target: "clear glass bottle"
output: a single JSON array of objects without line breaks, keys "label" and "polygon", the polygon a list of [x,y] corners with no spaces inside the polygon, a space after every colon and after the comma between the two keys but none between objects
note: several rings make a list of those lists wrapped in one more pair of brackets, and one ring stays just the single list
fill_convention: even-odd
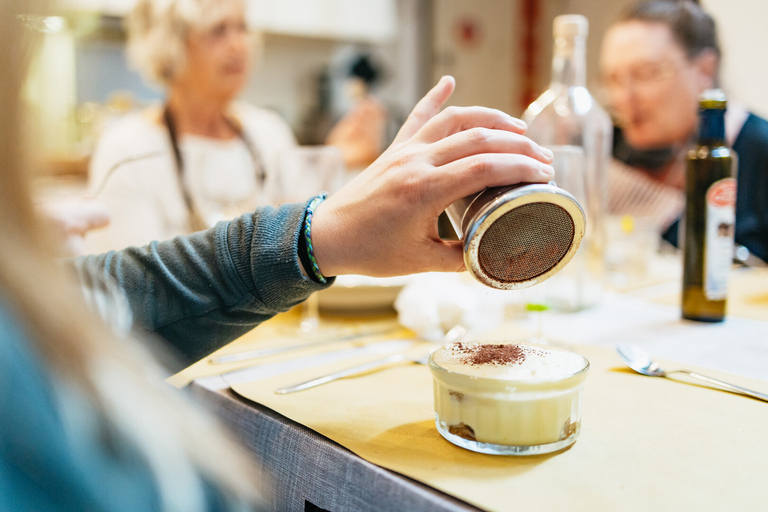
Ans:
[{"label": "clear glass bottle", "polygon": [[528,125],[528,137],[555,152],[555,182],[573,194],[586,210],[587,230],[580,251],[567,267],[548,284],[547,297],[554,308],[569,310],[580,310],[595,304],[600,300],[602,293],[604,242],[603,220],[607,203],[607,168],[609,164],[613,129],[610,118],[586,88],[586,41],[588,33],[588,20],[582,15],[563,15],[555,17],[553,25],[554,47],[551,82],[548,89],[528,107],[522,118]]},{"label": "clear glass bottle", "polygon": [[682,316],[687,319],[711,322],[723,321],[725,314],[728,275],[732,263],[735,219],[735,206],[737,186],[734,174],[735,153],[728,147],[725,137],[725,125],[726,97],[720,89],[704,91],[699,100],[699,129],[698,142],[688,151],[686,174],[686,203],[683,230],[683,263]]}]

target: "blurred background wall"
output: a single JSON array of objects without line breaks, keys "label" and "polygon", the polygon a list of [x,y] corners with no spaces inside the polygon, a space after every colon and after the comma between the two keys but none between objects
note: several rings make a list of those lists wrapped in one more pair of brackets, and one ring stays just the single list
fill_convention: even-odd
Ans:
[{"label": "blurred background wall", "polygon": [[702,4],[714,17],[718,24],[724,56],[721,74],[726,89],[731,99],[742,103],[757,114],[768,118],[768,57],[766,53],[768,46],[768,33],[765,22],[768,18],[768,3],[764,0],[702,0]]},{"label": "blurred background wall", "polygon": [[[375,93],[386,104],[395,123],[401,122],[421,95],[443,74],[453,74],[459,83],[451,104],[461,105],[480,104],[498,108],[517,116],[547,87],[550,75],[552,19],[558,14],[575,13],[585,14],[591,23],[588,44],[588,84],[600,99],[598,65],[599,47],[603,32],[631,0],[365,0],[251,0],[250,18],[263,32],[264,49],[243,100],[274,109],[289,122],[301,139],[315,140],[323,134],[311,133],[318,107],[326,108],[333,119],[341,115],[347,105],[343,84],[354,56],[367,53],[383,74]],[[54,175],[83,173],[95,139],[110,117],[163,99],[158,91],[145,83],[125,62],[122,16],[130,7],[132,0],[63,0],[63,17],[46,20],[46,42],[26,91],[47,156],[41,170]],[[762,20],[768,19],[768,3],[764,0],[702,0],[719,23],[724,51],[723,83],[730,97],[765,117],[768,113],[768,63],[763,55],[768,39]]]}]

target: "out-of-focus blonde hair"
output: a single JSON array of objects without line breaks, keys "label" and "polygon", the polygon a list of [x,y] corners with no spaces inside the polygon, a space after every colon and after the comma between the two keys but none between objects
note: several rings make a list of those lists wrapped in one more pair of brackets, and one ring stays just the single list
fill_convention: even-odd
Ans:
[{"label": "out-of-focus blonde hair", "polygon": [[[244,12],[247,7],[246,0],[139,0],[126,19],[128,38],[127,50],[129,61],[146,79],[166,87],[184,66],[186,58],[186,38],[190,30],[206,30],[219,22],[233,5],[242,6]],[[258,44],[258,39],[254,37],[254,42]]]},{"label": "out-of-focus blonde hair", "polygon": [[56,253],[54,239],[33,208],[28,181],[29,172],[20,127],[24,125],[24,113],[20,97],[29,58],[34,50],[35,31],[28,27],[48,13],[46,0],[3,0],[0,21],[0,113],[0,275],[0,300],[23,329],[25,336],[17,342],[29,345],[62,395],[58,403],[63,417],[87,411],[105,428],[144,459],[155,478],[162,510],[201,510],[204,500],[202,477],[220,486],[227,494],[252,503],[259,498],[253,484],[258,481],[258,473],[212,419],[163,381],[164,373],[137,339],[122,340],[88,310],[78,287],[54,260]]}]

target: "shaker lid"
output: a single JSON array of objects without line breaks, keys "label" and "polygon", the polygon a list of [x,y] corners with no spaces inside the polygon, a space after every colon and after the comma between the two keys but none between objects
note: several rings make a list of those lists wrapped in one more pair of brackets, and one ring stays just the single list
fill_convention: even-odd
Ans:
[{"label": "shaker lid", "polygon": [[575,14],[568,14],[555,17],[553,23],[553,34],[555,39],[562,38],[572,41],[578,38],[585,40],[587,37],[589,24],[586,16]]}]

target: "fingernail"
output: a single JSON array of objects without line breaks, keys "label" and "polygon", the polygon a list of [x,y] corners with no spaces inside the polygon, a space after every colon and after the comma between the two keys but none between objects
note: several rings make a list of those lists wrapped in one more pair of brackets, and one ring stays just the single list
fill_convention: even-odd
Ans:
[{"label": "fingernail", "polygon": [[528,127],[526,123],[523,121],[519,119],[515,118],[513,118],[516,124],[523,130],[527,130]]},{"label": "fingernail", "polygon": [[549,149],[545,147],[541,146],[539,146],[539,151],[540,155],[544,157],[546,159],[551,162],[553,160],[554,156],[553,152]]},{"label": "fingernail", "polygon": [[555,176],[555,171],[553,167],[549,165],[543,164],[541,165],[540,166],[540,172],[545,178],[550,179]]}]

